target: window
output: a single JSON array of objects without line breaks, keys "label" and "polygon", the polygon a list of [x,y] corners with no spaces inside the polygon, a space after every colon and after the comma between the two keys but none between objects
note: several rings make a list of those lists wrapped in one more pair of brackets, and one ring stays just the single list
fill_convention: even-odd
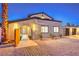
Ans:
[{"label": "window", "polygon": [[48,26],[42,26],[41,28],[41,32],[43,32],[47,33],[48,31]]},{"label": "window", "polygon": [[59,32],[59,27],[54,27],[54,32]]}]

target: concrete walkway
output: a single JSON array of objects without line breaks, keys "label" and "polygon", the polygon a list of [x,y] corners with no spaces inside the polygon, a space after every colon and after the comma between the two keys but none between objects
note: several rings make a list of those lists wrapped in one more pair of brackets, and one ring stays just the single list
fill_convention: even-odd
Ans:
[{"label": "concrete walkway", "polygon": [[32,40],[27,40],[25,41],[20,41],[20,42],[16,48],[20,48],[33,46],[38,46],[38,44]]}]

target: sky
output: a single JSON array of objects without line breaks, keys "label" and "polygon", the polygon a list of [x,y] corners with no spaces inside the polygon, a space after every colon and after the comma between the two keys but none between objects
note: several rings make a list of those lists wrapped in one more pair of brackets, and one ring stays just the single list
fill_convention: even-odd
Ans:
[{"label": "sky", "polygon": [[[68,4],[69,3],[63,4],[65,3],[61,4],[63,3],[8,3],[8,20],[16,20],[24,18],[27,18],[28,15],[31,14],[42,12],[44,12],[48,14],[48,15],[52,17],[56,20],[58,20],[62,21],[62,25],[63,24],[69,23],[79,25],[79,4],[75,3],[77,4],[72,3]],[[2,11],[1,4],[0,5],[0,14],[1,16]],[[0,21],[2,21],[1,17],[0,17]]]}]

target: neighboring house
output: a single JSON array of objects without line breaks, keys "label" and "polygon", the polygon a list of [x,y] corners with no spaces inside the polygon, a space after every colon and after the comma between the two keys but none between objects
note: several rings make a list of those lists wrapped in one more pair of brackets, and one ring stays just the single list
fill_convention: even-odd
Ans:
[{"label": "neighboring house", "polygon": [[79,35],[79,27],[77,26],[64,26],[63,30],[63,34],[66,36],[75,35]]},{"label": "neighboring house", "polygon": [[[18,33],[19,37],[22,35],[26,38],[25,35],[27,36],[32,36],[33,39],[37,39],[41,36],[44,38],[50,37],[50,35],[57,36],[62,35],[61,29],[62,31],[61,25],[61,21],[55,20],[51,17],[49,16],[45,13],[41,12],[41,13],[32,14],[27,17],[28,18],[22,19],[11,21],[9,21],[8,32],[8,34],[7,35],[9,40],[15,40],[15,35],[16,37],[15,32],[16,31],[14,30],[19,29],[20,36]],[[22,40],[24,39],[19,39]],[[26,35],[26,34],[27,34],[28,35]]]}]

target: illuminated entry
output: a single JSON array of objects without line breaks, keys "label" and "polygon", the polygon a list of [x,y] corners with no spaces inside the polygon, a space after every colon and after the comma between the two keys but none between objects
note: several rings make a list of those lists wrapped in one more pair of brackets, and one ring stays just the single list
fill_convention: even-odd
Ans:
[{"label": "illuminated entry", "polygon": [[27,28],[28,27],[24,25],[23,27],[22,25],[20,36],[21,36],[21,40],[27,40],[28,38]]}]

